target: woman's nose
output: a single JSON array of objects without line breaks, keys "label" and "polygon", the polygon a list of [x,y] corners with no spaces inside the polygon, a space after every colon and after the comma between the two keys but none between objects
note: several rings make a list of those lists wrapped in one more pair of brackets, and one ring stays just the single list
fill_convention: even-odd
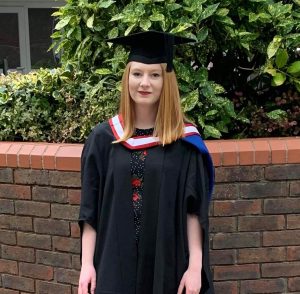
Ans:
[{"label": "woman's nose", "polygon": [[143,76],[141,82],[141,86],[144,87],[148,87],[150,84],[149,76],[146,74],[144,75]]}]

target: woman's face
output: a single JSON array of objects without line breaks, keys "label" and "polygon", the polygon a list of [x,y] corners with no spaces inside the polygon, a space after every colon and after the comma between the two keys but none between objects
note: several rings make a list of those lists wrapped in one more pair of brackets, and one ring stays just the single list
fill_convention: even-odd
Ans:
[{"label": "woman's face", "polygon": [[158,101],[160,97],[163,85],[163,81],[162,68],[160,64],[147,64],[136,62],[132,62],[131,65],[129,75],[129,92],[132,99],[136,104],[145,105],[155,105]]}]

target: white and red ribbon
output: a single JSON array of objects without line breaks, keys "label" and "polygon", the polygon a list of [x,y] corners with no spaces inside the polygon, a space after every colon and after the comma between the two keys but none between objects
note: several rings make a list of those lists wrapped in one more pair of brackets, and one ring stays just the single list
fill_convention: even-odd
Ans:
[{"label": "white and red ribbon", "polygon": [[[128,148],[134,150],[152,147],[160,144],[159,139],[158,137],[150,136],[136,136],[138,137],[133,137],[126,140],[127,141],[120,142]],[[116,139],[118,140],[123,137],[124,133],[124,130],[122,121],[121,116],[117,115],[112,118],[109,121],[112,131]],[[191,124],[186,124],[184,128],[184,136],[199,135],[200,135],[196,127]]]}]

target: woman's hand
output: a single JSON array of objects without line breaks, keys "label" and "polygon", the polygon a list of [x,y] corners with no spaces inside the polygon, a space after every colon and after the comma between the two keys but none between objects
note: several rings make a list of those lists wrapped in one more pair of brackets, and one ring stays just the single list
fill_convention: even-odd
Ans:
[{"label": "woman's hand", "polygon": [[[80,275],[79,281],[78,294],[95,294],[96,284],[96,273],[95,269],[93,265],[82,265]],[[89,287],[90,284],[90,288]]]},{"label": "woman's hand", "polygon": [[177,294],[182,294],[184,289],[186,294],[199,294],[201,289],[201,270],[188,268],[186,272],[184,274],[181,280],[178,290]]}]

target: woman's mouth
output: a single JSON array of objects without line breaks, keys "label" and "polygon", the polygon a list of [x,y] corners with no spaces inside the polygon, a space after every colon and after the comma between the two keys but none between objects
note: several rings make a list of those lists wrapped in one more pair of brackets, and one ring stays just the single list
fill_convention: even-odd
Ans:
[{"label": "woman's mouth", "polygon": [[143,96],[147,96],[147,95],[151,94],[151,92],[143,91],[138,91],[139,94]]}]

